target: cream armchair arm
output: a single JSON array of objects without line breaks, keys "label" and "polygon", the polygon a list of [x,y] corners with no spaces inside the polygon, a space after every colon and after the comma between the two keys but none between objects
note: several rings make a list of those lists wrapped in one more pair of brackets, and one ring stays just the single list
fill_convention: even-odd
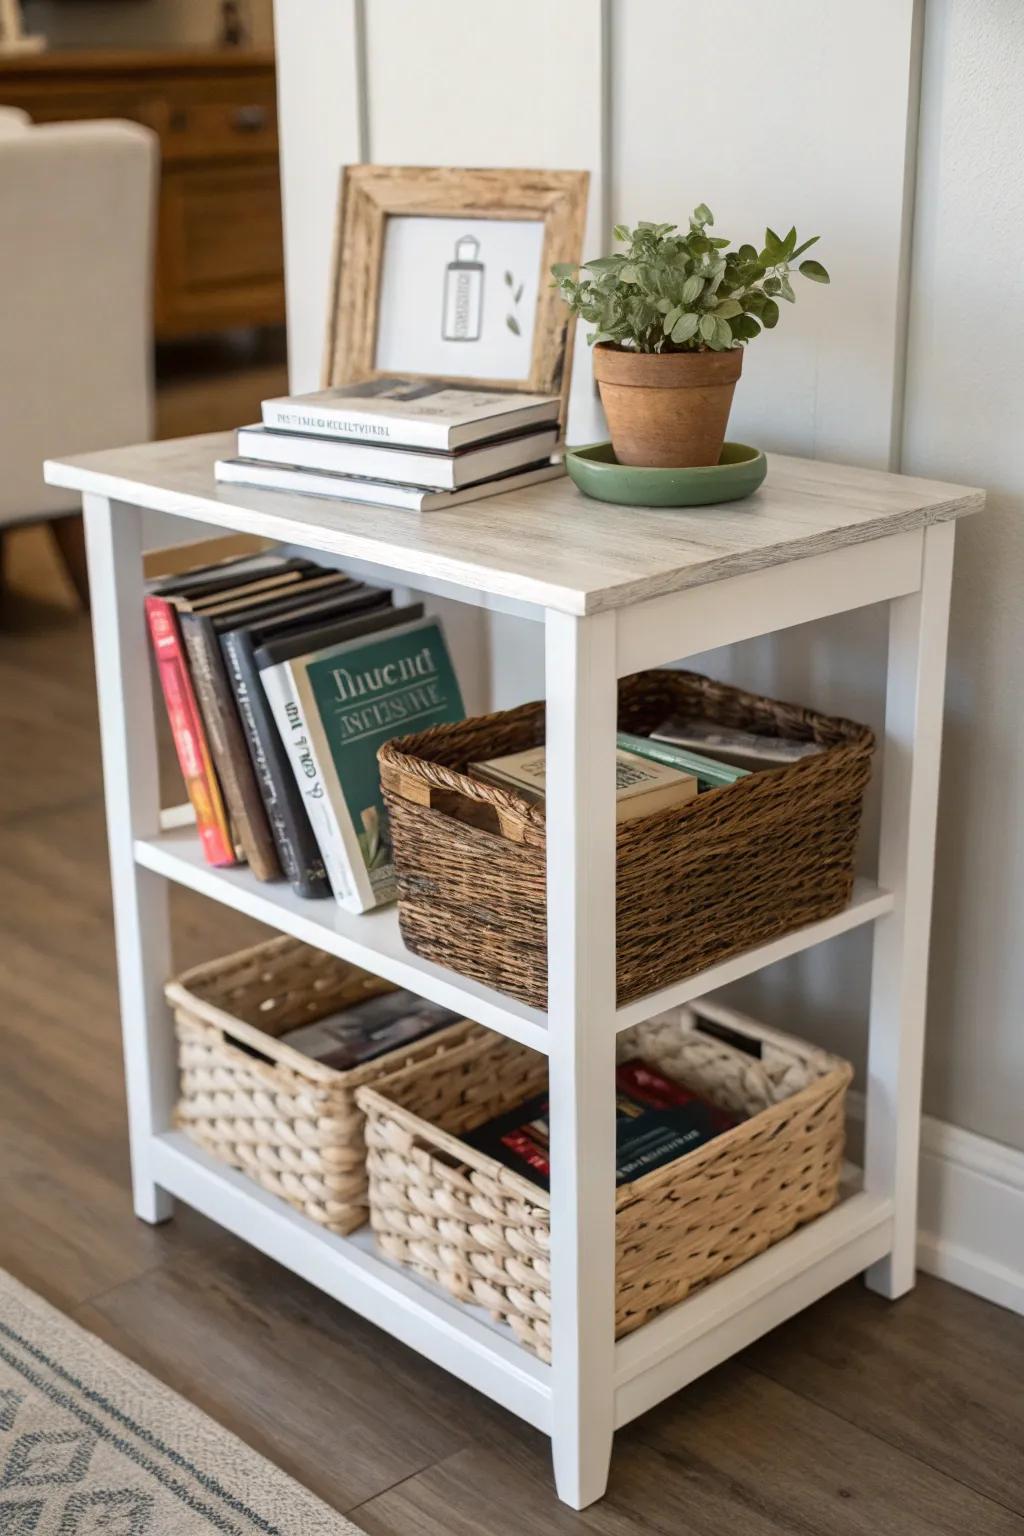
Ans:
[{"label": "cream armchair arm", "polygon": [[158,157],[157,141],[151,131],[133,124],[109,121],[28,126],[22,113],[0,112],[0,464],[0,527],[76,510],[76,498],[44,486],[41,469],[43,458],[147,439],[152,431],[152,298],[153,233]]}]

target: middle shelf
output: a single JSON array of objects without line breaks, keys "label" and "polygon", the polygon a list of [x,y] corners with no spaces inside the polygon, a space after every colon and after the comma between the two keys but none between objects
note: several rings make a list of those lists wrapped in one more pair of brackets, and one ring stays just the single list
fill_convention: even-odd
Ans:
[{"label": "middle shelf", "polygon": [[[400,935],[397,909],[392,906],[359,915],[348,913],[331,900],[310,900],[295,895],[285,883],[259,882],[246,866],[222,869],[207,865],[195,827],[180,826],[134,844],[138,865],[304,942],[350,962],[547,1055],[547,1015],[497,991],[419,957],[406,948]],[[891,913],[895,898],[868,880],[857,880],[851,902],[840,912],[749,950],[617,1009],[616,1032],[726,985],[789,956]]]}]

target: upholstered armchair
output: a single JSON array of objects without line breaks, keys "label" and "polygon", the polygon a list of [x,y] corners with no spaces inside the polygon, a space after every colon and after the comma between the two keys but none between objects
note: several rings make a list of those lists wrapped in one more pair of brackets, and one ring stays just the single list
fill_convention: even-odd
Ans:
[{"label": "upholstered armchair", "polygon": [[79,596],[88,600],[80,519],[74,515],[76,497],[44,485],[41,469],[44,458],[147,439],[152,432],[152,252],[158,157],[157,139],[148,129],[126,122],[58,123],[34,126],[21,111],[0,108],[0,534],[15,523],[49,520]]}]

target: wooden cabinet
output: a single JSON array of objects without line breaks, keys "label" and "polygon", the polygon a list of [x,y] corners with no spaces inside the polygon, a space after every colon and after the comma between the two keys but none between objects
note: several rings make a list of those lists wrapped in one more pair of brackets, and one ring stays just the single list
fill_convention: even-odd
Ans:
[{"label": "wooden cabinet", "polygon": [[158,134],[162,158],[155,288],[155,331],[160,339],[242,326],[278,324],[285,318],[274,64],[271,52],[241,49],[179,52],[53,53],[0,61],[0,104],[24,108],[36,122],[116,117],[141,122]]}]

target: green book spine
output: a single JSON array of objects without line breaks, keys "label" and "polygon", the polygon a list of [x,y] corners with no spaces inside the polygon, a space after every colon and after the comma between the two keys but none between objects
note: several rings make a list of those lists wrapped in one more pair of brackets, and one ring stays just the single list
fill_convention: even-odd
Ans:
[{"label": "green book spine", "polygon": [[463,700],[441,628],[437,620],[429,620],[339,645],[316,657],[299,658],[287,665],[319,779],[329,799],[356,889],[350,899],[355,910],[365,910],[393,899],[396,891],[392,846],[380,784],[377,750],[385,741],[435,725],[464,719]]},{"label": "green book spine", "polygon": [[616,738],[617,746],[621,749],[697,776],[699,790],[729,785],[748,775],[749,770],[726,764],[686,749],[626,732],[619,732]]}]

